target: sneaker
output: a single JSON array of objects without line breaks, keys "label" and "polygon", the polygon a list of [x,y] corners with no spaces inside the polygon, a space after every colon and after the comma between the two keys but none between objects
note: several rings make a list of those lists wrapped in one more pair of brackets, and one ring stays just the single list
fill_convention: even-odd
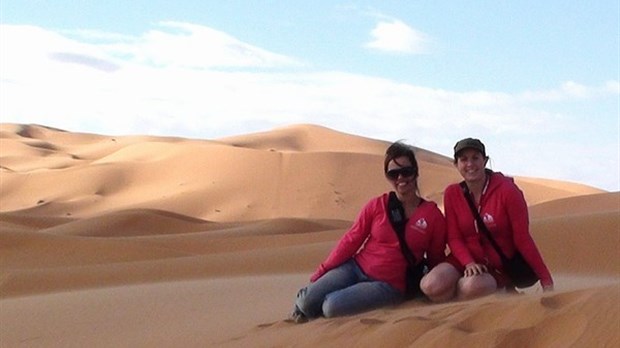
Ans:
[{"label": "sneaker", "polygon": [[303,314],[296,306],[295,308],[286,321],[288,322],[292,322],[298,324],[300,324],[308,322],[308,319],[305,314]]}]

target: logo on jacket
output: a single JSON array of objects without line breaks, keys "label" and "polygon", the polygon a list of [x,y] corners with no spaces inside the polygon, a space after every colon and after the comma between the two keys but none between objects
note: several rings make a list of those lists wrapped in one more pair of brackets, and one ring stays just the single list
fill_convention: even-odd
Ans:
[{"label": "logo on jacket", "polygon": [[483,220],[486,225],[495,225],[494,219],[493,216],[488,213],[485,213],[482,217]]},{"label": "logo on jacket", "polygon": [[427,230],[428,225],[427,220],[426,222],[425,218],[419,218],[414,224],[414,228],[418,229],[419,230],[423,233],[425,233],[426,228]]}]

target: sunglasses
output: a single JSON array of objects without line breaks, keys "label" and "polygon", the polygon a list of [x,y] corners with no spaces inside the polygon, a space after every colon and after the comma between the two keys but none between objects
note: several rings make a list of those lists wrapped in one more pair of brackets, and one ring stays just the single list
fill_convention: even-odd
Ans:
[{"label": "sunglasses", "polygon": [[397,169],[393,169],[386,172],[386,177],[391,180],[397,180],[399,176],[405,177],[409,177],[413,176],[416,172],[415,168],[410,166],[409,167],[405,167]]}]

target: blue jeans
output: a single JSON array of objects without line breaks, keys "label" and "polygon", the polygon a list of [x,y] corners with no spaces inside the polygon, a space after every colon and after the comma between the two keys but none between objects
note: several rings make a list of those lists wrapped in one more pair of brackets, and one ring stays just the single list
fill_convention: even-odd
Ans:
[{"label": "blue jeans", "polygon": [[299,291],[295,302],[298,310],[309,318],[313,318],[321,316],[330,317],[349,315],[390,305],[395,305],[403,302],[403,294],[397,289],[385,282],[371,279],[365,274],[353,259],[351,259],[338,267],[327,272],[320,278]]}]

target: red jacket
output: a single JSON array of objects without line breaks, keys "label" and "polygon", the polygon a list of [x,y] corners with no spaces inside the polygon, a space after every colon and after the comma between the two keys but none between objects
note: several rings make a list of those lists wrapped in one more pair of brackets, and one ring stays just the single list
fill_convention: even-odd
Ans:
[{"label": "red jacket", "polygon": [[[479,213],[496,242],[507,257],[511,258],[517,249],[532,267],[541,280],[542,286],[553,285],[553,280],[529,232],[529,226],[528,209],[523,194],[511,178],[497,172],[492,172],[487,186],[482,195],[479,209]],[[452,184],[446,188],[444,195],[444,204],[448,237],[448,244],[452,253],[463,266],[473,262],[490,265],[501,272],[503,268],[500,257],[482,232],[477,232],[473,215],[459,184]]]},{"label": "red jacket", "polygon": [[[407,262],[401,251],[398,238],[390,223],[387,213],[388,192],[374,198],[365,205],[352,226],[343,236],[329,255],[312,276],[310,281],[315,281],[328,271],[342,264],[353,257],[366,275],[373,279],[383,281],[404,292],[405,288],[405,273]],[[445,259],[446,238],[445,221],[441,212],[434,202],[423,201],[415,210],[406,225],[405,234],[407,243],[417,262],[421,261],[426,253],[428,259],[427,264],[430,269]]]}]

